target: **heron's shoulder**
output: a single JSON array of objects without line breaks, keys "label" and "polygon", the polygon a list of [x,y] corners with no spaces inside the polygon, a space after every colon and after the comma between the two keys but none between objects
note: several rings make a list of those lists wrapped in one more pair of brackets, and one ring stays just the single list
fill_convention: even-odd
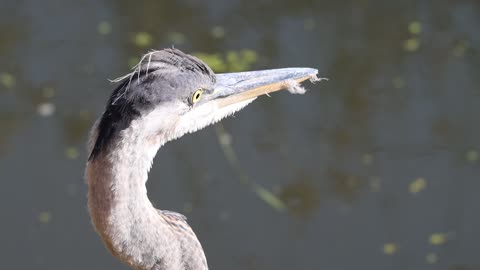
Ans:
[{"label": "heron's shoulder", "polygon": [[168,218],[179,220],[185,221],[186,222],[187,220],[186,216],[183,215],[179,213],[171,211],[165,210],[158,210],[158,209],[156,210],[160,213],[159,214]]}]

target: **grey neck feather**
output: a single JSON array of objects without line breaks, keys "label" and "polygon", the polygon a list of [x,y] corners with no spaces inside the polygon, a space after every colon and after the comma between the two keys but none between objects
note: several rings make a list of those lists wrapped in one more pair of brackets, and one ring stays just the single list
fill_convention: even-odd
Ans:
[{"label": "grey neck feather", "polygon": [[[108,151],[104,153],[94,161],[87,162],[86,175],[88,183],[88,205],[93,224],[111,252],[135,269],[151,269],[160,263],[165,264],[169,258],[175,259],[180,256],[169,256],[168,253],[179,252],[179,247],[174,240],[173,236],[167,226],[149,200],[147,195],[146,182],[148,178],[148,173],[155,155],[160,146],[164,143],[157,138],[150,138],[141,132],[145,123],[141,118],[132,122],[131,126],[123,131],[119,140],[115,141]],[[171,261],[169,269],[183,269],[180,262]],[[96,140],[96,124],[92,131],[91,142]],[[93,147],[92,142],[89,149]]]}]

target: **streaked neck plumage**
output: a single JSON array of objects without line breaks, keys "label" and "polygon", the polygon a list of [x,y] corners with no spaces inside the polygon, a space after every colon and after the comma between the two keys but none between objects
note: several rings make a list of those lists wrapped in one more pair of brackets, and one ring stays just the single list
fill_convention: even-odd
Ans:
[{"label": "streaked neck plumage", "polygon": [[[161,136],[152,137],[143,132],[149,129],[144,126],[147,122],[141,119],[133,120],[130,127],[122,131],[118,139],[103,153],[94,160],[87,163],[86,176],[88,183],[88,207],[94,226],[103,239],[106,245],[111,252],[135,269],[149,269],[160,261],[165,264],[165,258],[176,258],[176,256],[167,256],[167,253],[179,252],[180,247],[168,226],[163,220],[157,209],[153,207],[147,196],[146,182],[148,178],[148,173],[155,155],[161,145],[166,142],[160,140]],[[181,269],[181,262],[170,262],[170,269]],[[96,136],[94,127],[91,138],[94,142]]]}]

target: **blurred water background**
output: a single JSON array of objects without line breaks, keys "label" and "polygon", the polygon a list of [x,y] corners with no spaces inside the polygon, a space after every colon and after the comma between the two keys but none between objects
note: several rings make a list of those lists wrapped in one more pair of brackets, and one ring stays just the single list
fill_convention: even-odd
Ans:
[{"label": "blurred water background", "polygon": [[311,90],[305,95],[293,95],[283,92],[260,98],[233,118],[168,144],[159,150],[148,184],[150,198],[158,207],[185,213],[204,247],[211,269],[330,269],[480,269],[480,178],[480,125],[480,1],[321,1],[305,0],[287,1],[155,0],[133,1],[93,0],[68,1],[0,0],[0,194],[0,249],[2,269],[128,269],[108,253],[90,224],[86,208],[86,188],[83,177],[87,133],[94,119],[100,115],[113,86],[108,80],[125,74],[149,48],[175,47],[201,57],[218,72],[297,66],[314,67],[330,81],[306,86]]}]

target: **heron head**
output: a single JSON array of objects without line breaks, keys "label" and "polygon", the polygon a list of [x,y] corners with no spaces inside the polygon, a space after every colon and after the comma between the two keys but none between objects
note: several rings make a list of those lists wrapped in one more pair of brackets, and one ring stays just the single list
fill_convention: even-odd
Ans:
[{"label": "heron head", "polygon": [[153,51],[145,55],[132,73],[116,80],[119,84],[111,95],[104,112],[97,125],[96,138],[89,159],[93,159],[121,138],[123,130],[137,126],[141,131],[138,140],[149,139],[159,140],[161,144],[190,132],[194,132],[220,120],[243,108],[260,95],[286,88],[290,82],[298,83],[316,76],[317,70],[308,68],[292,68],[245,72],[216,74],[203,62],[199,59],[175,49],[165,49],[160,51]]}]

